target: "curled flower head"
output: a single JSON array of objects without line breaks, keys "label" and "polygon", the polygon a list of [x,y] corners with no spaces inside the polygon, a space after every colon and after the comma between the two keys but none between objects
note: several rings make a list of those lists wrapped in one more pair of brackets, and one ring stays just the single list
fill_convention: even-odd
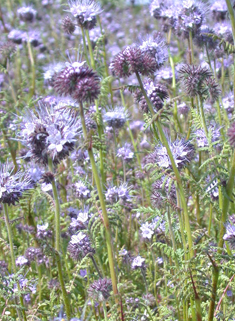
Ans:
[{"label": "curled flower head", "polygon": [[139,48],[140,48],[142,52],[147,53],[156,60],[157,68],[158,69],[167,61],[168,57],[168,52],[166,44],[159,33],[158,33],[153,36],[154,37],[149,37],[145,40],[142,43]]},{"label": "curled flower head", "polygon": [[226,19],[227,9],[228,11],[227,6],[225,0],[216,0],[213,4],[210,9],[212,13],[213,18],[217,21],[222,21]]},{"label": "curled flower head", "polygon": [[13,169],[10,169],[10,166],[7,162],[6,164],[0,165],[0,203],[16,205],[14,204],[19,201],[19,200],[22,196],[23,192],[31,188],[32,188],[31,180],[30,180],[29,176],[21,171],[19,171],[14,174],[13,173]]},{"label": "curled flower head", "polygon": [[71,240],[69,243],[68,247],[68,251],[73,260],[76,261],[81,258],[83,258],[87,255],[89,254],[92,255],[96,252],[95,251],[91,246],[89,237],[85,234],[81,232],[77,233],[79,234],[73,235],[72,234]]},{"label": "curled flower head", "polygon": [[108,188],[106,194],[105,192],[106,200],[110,203],[114,203],[120,200],[122,201],[126,201],[130,199],[129,191],[130,187],[129,189],[126,183],[122,184],[118,187],[115,186],[111,187]]},{"label": "curled flower head", "polygon": [[62,27],[65,32],[65,33],[69,34],[73,34],[74,30],[75,32],[75,27],[76,27],[72,20],[71,21],[70,17],[66,16],[63,20],[62,23]]},{"label": "curled flower head", "polygon": [[232,249],[235,249],[235,226],[233,224],[227,223],[226,226],[226,232],[223,237],[223,239],[229,243]]},{"label": "curled flower head", "polygon": [[123,158],[122,159],[122,160],[127,162],[133,159],[134,155],[134,154],[131,149],[130,146],[130,144],[126,143],[124,143],[126,144],[122,147],[118,149],[117,153],[117,157]]},{"label": "curled flower head", "polygon": [[82,181],[78,181],[78,182],[74,184],[74,185],[76,192],[77,195],[79,199],[88,199],[90,196],[90,191]]},{"label": "curled flower head", "polygon": [[[162,85],[157,84],[152,81],[151,79],[147,79],[144,83],[144,88],[148,97],[152,103],[154,109],[156,113],[161,109],[163,108],[165,99],[168,98],[168,92],[166,88]],[[141,108],[143,112],[148,113],[149,111],[148,105],[146,100],[144,96],[143,95],[141,90],[137,90],[135,93],[134,97],[136,101],[140,104],[140,108]]]},{"label": "curled flower head", "polygon": [[157,208],[161,208],[162,207],[164,203],[175,204],[177,203],[176,196],[176,190],[175,186],[170,179],[170,178],[162,176],[160,179],[153,183],[152,188],[152,193],[151,198],[153,205],[157,207]]},{"label": "curled flower head", "polygon": [[196,45],[200,47],[207,46],[208,49],[214,49],[216,48],[218,44],[218,40],[214,40],[213,38],[208,36],[207,34],[215,34],[214,30],[208,26],[206,25],[202,25],[199,31],[195,36],[194,39],[194,43],[195,41]]},{"label": "curled flower head", "polygon": [[122,128],[128,119],[128,114],[125,109],[124,107],[117,107],[113,110],[111,110],[105,113],[103,118],[104,120],[108,125],[108,126],[113,128],[118,129]]},{"label": "curled flower head", "polygon": [[192,32],[194,36],[201,26],[203,22],[205,17],[205,13],[206,9],[204,4],[201,1],[197,0],[187,0],[182,2],[181,9],[179,12],[177,24],[177,30],[180,35],[183,32],[184,37],[188,37],[190,31],[191,32]]},{"label": "curled flower head", "polygon": [[235,148],[235,122],[233,122],[230,126],[230,128],[229,128],[227,133],[230,145],[234,148]]},{"label": "curled flower head", "polygon": [[220,92],[218,85],[215,80],[212,76],[212,74],[209,68],[208,67],[204,67],[192,65],[185,65],[179,70],[180,76],[180,78],[183,84],[188,95],[192,97],[199,95],[204,99],[206,99],[210,97],[213,102],[217,99]]},{"label": "curled flower head", "polygon": [[27,111],[22,123],[22,129],[20,134],[24,142],[30,149],[30,153],[37,163],[48,164],[48,158],[51,158],[55,164],[59,163],[63,159],[73,150],[76,139],[75,138],[78,132],[78,124],[72,115],[68,110],[55,110],[39,102],[39,105],[35,113],[29,110]]},{"label": "curled flower head", "polygon": [[62,96],[70,95],[74,99],[79,102],[87,102],[92,103],[96,99],[97,99],[100,93],[100,80],[98,74],[87,66],[85,61],[81,62],[73,62],[72,64],[68,64],[57,76],[54,83],[54,87],[58,94]]},{"label": "curled flower head", "polygon": [[95,301],[102,302],[108,299],[110,295],[110,293],[112,289],[112,283],[110,279],[104,278],[105,279],[100,279],[93,282],[90,286],[88,290],[88,294],[90,298],[91,298]]},{"label": "curled flower head", "polygon": [[[198,129],[195,133],[197,144],[199,148],[204,147],[210,146],[209,145],[208,140],[205,133],[203,129]],[[218,128],[214,128],[213,126],[209,126],[208,130],[211,134],[211,142],[215,144],[214,145],[219,142],[220,136],[220,129]]]},{"label": "curled flower head", "polygon": [[57,74],[65,67],[64,63],[58,62],[60,63],[56,63],[50,64],[49,65],[45,67],[43,75],[44,81],[46,86],[47,85],[53,85],[55,79]]},{"label": "curled flower head", "polygon": [[37,11],[35,10],[31,7],[27,6],[28,7],[22,7],[17,10],[17,13],[19,17],[19,19],[25,22],[33,22],[35,19],[37,15]]},{"label": "curled flower head", "polygon": [[157,70],[158,66],[155,58],[149,54],[149,52],[141,50],[141,48],[135,45],[133,46],[128,46],[122,51],[115,56],[110,66],[110,68],[115,76],[120,77],[128,77],[132,74],[137,72],[146,75],[151,75]]},{"label": "curled flower head", "polygon": [[[175,163],[177,167],[181,169],[182,168],[193,159],[194,153],[194,147],[191,143],[190,141],[187,141],[183,139],[177,139],[177,140],[173,142],[169,142],[169,144]],[[171,168],[171,161],[168,155],[166,147],[162,145],[156,147],[154,152],[153,153],[149,155],[148,160],[149,158],[150,163],[156,163],[159,167],[164,168]]]},{"label": "curled flower head", "polygon": [[16,260],[16,262],[15,260],[16,265],[21,267],[22,266],[28,265],[29,263],[28,259],[27,258],[23,256],[19,256]]},{"label": "curled flower head", "polygon": [[85,29],[91,30],[95,27],[97,20],[96,21],[96,16],[100,14],[102,11],[100,5],[96,1],[92,0],[69,0],[68,3],[70,8],[69,10],[70,12],[77,20],[78,25]]}]

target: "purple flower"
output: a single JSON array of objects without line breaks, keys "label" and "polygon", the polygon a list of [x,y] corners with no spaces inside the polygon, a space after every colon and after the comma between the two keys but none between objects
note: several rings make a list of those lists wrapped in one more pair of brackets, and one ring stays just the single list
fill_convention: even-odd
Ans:
[{"label": "purple flower", "polygon": [[138,256],[134,258],[132,262],[131,267],[134,269],[140,268],[144,268],[145,264],[143,263],[145,263],[145,259],[140,256]]}]

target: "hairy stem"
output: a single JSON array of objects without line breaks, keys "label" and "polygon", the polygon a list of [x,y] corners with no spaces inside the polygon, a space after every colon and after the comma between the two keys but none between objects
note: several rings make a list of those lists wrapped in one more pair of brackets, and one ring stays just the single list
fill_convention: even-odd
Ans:
[{"label": "hairy stem", "polygon": [[[4,217],[7,230],[10,247],[10,252],[12,264],[12,269],[15,275],[16,273],[17,275],[17,270],[15,260],[14,250],[13,243],[12,232],[11,228],[10,223],[7,204],[3,203],[3,205]],[[22,311],[23,320],[26,321],[27,321],[22,295],[19,295],[21,308],[22,308],[21,313]],[[19,294],[20,292],[20,285],[18,280],[17,282],[17,286]]]},{"label": "hairy stem", "polygon": [[[70,303],[69,300],[67,292],[65,286],[63,277],[62,266],[60,255],[60,238],[61,240],[60,231],[60,206],[59,197],[55,180],[54,178],[51,183],[52,184],[53,196],[55,204],[55,249],[57,253],[57,260],[57,264],[59,280],[61,286],[62,294],[66,312],[67,318],[70,319],[71,315]],[[49,159],[48,162],[48,166],[50,171],[53,172],[53,164],[51,159]]]},{"label": "hairy stem", "polygon": [[[93,152],[92,147],[93,146],[89,145],[88,152],[95,181],[99,197],[102,213],[103,221],[105,229],[106,242],[110,272],[112,283],[113,291],[116,298],[115,297],[117,303],[119,303],[119,301],[117,297],[118,292],[116,275],[114,262],[114,258],[112,244],[111,230],[110,229],[109,220],[106,208],[103,191],[98,172],[95,161]],[[82,124],[83,132],[85,140],[87,140],[87,132],[84,115],[83,105],[84,104],[80,103],[80,115]]]}]

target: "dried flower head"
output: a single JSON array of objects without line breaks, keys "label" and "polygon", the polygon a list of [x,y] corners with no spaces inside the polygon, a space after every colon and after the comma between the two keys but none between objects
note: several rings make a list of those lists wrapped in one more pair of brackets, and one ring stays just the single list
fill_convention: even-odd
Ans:
[{"label": "dried flower head", "polygon": [[65,33],[69,34],[73,34],[74,30],[75,32],[75,28],[76,26],[75,25],[69,16],[67,16],[63,19],[62,24],[62,29],[63,29]]},{"label": "dried flower head", "polygon": [[90,241],[89,237],[85,234],[81,232],[80,232],[77,234],[72,236],[67,249],[70,255],[74,261],[78,261],[78,260],[83,258],[87,255],[93,255],[95,252],[94,248],[91,247]]},{"label": "dried flower head", "polygon": [[59,163],[63,159],[73,150],[76,136],[78,131],[78,123],[68,110],[54,110],[39,102],[39,105],[35,113],[29,110],[26,113],[22,123],[22,129],[20,134],[25,144],[30,148],[30,152],[35,161],[44,165],[48,163],[48,158],[51,158],[55,164]]},{"label": "dried flower head", "polygon": [[17,10],[17,13],[19,17],[19,19],[25,22],[33,22],[35,19],[37,15],[37,11],[35,10],[31,7],[27,6],[28,7],[22,7]]},{"label": "dried flower head", "polygon": [[14,174],[13,173],[14,169],[10,169],[10,165],[7,163],[0,165],[0,203],[10,204],[15,205],[15,203],[19,201],[19,200],[22,196],[23,192],[31,188],[32,188],[31,180],[30,180],[29,176],[21,171],[19,171]]},{"label": "dried flower head", "polygon": [[96,17],[98,15],[102,12],[100,5],[96,1],[92,0],[69,0],[68,3],[70,8],[69,10],[70,12],[77,20],[78,25],[83,28],[86,29],[90,30],[94,28],[97,22]]},{"label": "dried flower head", "polygon": [[136,46],[129,46],[115,56],[110,66],[110,68],[115,76],[120,77],[128,77],[132,74],[137,72],[146,75],[151,75],[157,70],[158,66],[155,57],[150,56],[149,52],[141,50],[141,48],[135,45]]},{"label": "dried flower head", "polygon": [[70,96],[74,99],[79,102],[87,102],[92,103],[96,99],[97,99],[100,93],[100,80],[98,74],[87,66],[85,61],[81,62],[75,62],[71,64],[65,64],[67,65],[57,76],[54,83],[54,87],[59,95]]}]

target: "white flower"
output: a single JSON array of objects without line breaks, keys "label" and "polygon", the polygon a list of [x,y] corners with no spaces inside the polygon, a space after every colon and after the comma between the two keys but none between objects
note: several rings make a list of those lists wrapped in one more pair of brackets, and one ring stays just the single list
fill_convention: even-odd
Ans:
[{"label": "white flower", "polygon": [[133,269],[140,267],[140,268],[144,266],[143,265],[145,261],[145,259],[140,256],[137,256],[137,257],[133,259],[132,264],[133,265],[131,265]]},{"label": "white flower", "polygon": [[72,235],[70,243],[72,244],[76,244],[78,243],[86,237],[87,236],[83,233],[82,232],[78,232],[80,233],[76,235]]}]

